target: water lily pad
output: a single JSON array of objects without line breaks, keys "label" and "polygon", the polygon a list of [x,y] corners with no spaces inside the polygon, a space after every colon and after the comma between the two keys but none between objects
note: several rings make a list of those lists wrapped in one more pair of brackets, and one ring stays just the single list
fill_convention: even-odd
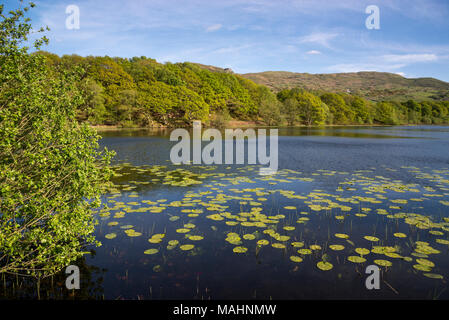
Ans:
[{"label": "water lily pad", "polygon": [[362,257],[358,256],[350,256],[346,259],[348,259],[348,261],[355,263],[362,263],[366,262],[366,259]]},{"label": "water lily pad", "polygon": [[105,237],[107,239],[112,239],[116,238],[117,235],[114,233],[108,233],[110,234],[106,234]]},{"label": "water lily pad", "polygon": [[340,251],[344,249],[345,247],[342,245],[329,245],[329,248],[335,251]]},{"label": "water lily pad", "polygon": [[194,241],[199,241],[203,239],[204,239],[204,237],[197,235],[191,235],[193,236],[189,236],[188,239]]},{"label": "water lily pad", "polygon": [[405,238],[408,236],[406,234],[402,233],[394,233],[393,235],[398,238]]},{"label": "water lily pad", "polygon": [[247,252],[248,249],[246,247],[238,246],[234,248],[233,251],[233,252],[238,253],[243,253]]},{"label": "water lily pad", "polygon": [[391,258],[402,258],[402,256],[395,252],[385,252],[384,255]]},{"label": "water lily pad", "polygon": [[184,251],[186,251],[190,250],[194,248],[194,245],[192,244],[184,244],[186,245],[181,245],[179,248]]},{"label": "water lily pad", "polygon": [[300,257],[296,256],[290,256],[290,260],[294,262],[297,262],[298,263],[303,261],[304,260]]},{"label": "water lily pad", "polygon": [[138,232],[133,229],[128,229],[124,231],[126,232],[125,233],[130,237],[137,237],[142,235],[142,233]]},{"label": "water lily pad", "polygon": [[312,250],[308,249],[300,249],[296,252],[300,253],[298,254],[307,255],[312,253]]},{"label": "water lily pad", "polygon": [[330,270],[334,267],[333,266],[332,264],[328,262],[321,261],[317,263],[317,267],[321,270],[326,271]]},{"label": "water lily pad", "polygon": [[423,273],[423,275],[429,278],[434,279],[443,279],[444,277],[442,275],[433,273]]},{"label": "water lily pad", "polygon": [[243,239],[248,240],[254,240],[256,238],[254,234],[245,234],[244,236],[243,234]]},{"label": "water lily pad", "polygon": [[375,263],[380,266],[388,267],[392,266],[392,263],[390,261],[386,260],[378,259],[379,260],[374,260],[374,264]]},{"label": "water lily pad", "polygon": [[366,255],[370,253],[370,250],[365,248],[356,248],[355,251],[357,253],[361,255],[361,256]]},{"label": "water lily pad", "polygon": [[293,242],[290,244],[294,247],[300,248],[304,246],[304,242]]},{"label": "water lily pad", "polygon": [[159,265],[157,265],[153,267],[153,271],[156,272],[160,272],[162,269],[163,268]]},{"label": "water lily pad", "polygon": [[420,264],[431,268],[435,266],[435,265],[432,261],[422,258],[415,260]]},{"label": "water lily pad", "polygon": [[274,238],[277,240],[283,242],[287,241],[291,238],[288,236],[284,236],[278,235]]},{"label": "water lily pad", "polygon": [[414,267],[412,268],[414,268],[420,271],[431,271],[432,268],[431,267],[420,264],[416,264],[412,266]]},{"label": "water lily pad", "polygon": [[449,245],[449,240],[443,239],[436,239],[436,242],[441,244],[448,245]]},{"label": "water lily pad", "polygon": [[155,254],[159,252],[159,250],[157,249],[151,248],[153,249],[148,249],[144,251],[144,254],[150,255]]}]

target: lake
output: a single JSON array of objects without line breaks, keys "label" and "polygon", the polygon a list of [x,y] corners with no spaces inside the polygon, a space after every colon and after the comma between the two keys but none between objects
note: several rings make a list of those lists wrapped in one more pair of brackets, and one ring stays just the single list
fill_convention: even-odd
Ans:
[{"label": "lake", "polygon": [[[84,259],[81,273],[83,294],[89,297],[109,299],[264,299],[381,299],[448,299],[447,282],[449,276],[449,127],[429,126],[385,127],[279,128],[279,171],[273,176],[260,176],[256,165],[173,165],[170,161],[170,148],[176,143],[169,141],[169,131],[124,130],[103,132],[101,145],[116,151],[114,185],[103,198],[103,208],[96,213],[98,223],[95,236],[103,244]],[[365,284],[368,265],[378,266],[380,273],[379,289],[368,290]]]}]

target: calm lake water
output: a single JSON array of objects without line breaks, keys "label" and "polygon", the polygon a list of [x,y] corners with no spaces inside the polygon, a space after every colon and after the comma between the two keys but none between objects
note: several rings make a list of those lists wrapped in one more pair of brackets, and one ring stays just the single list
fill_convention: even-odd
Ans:
[{"label": "calm lake water", "polygon": [[[175,143],[169,141],[169,131],[122,131],[102,133],[101,145],[117,152],[115,186],[103,198],[103,209],[98,212],[97,239],[103,243],[84,259],[81,275],[82,295],[96,298],[117,299],[326,299],[334,298],[401,299],[413,298],[432,299],[448,299],[447,281],[449,277],[449,127],[419,126],[415,127],[373,127],[297,128],[279,129],[279,172],[272,176],[259,176],[257,166],[243,165],[171,165],[170,149]],[[365,285],[367,265],[377,265],[380,269],[380,290],[367,290]]]}]

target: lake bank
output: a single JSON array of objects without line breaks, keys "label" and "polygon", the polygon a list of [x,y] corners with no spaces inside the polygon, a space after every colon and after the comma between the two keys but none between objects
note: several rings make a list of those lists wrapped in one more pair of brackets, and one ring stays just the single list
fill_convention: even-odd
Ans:
[{"label": "lake bank", "polygon": [[[253,121],[239,121],[235,120],[227,123],[226,128],[253,128],[257,127],[264,128],[281,128],[285,129],[292,128],[312,128],[310,129],[319,128],[343,128],[366,127],[366,128],[373,127],[412,127],[423,126],[425,125],[419,124],[403,124],[395,125],[373,124],[338,124],[315,126],[298,125],[296,126],[267,126],[261,123]],[[139,130],[166,130],[178,128],[173,126],[159,126],[137,127],[124,127],[117,125],[91,125],[91,129],[92,128],[99,132],[106,131],[119,131],[124,130],[129,131],[134,130],[138,131]],[[449,126],[449,124],[429,124],[424,126],[438,127],[445,127]],[[211,126],[205,126],[205,128],[214,128]]]}]

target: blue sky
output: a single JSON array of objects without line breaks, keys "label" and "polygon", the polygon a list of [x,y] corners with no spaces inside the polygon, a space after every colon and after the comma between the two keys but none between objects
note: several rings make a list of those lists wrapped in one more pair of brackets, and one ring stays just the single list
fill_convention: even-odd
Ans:
[{"label": "blue sky", "polygon": [[[319,73],[370,71],[381,71],[397,73],[409,77],[433,77],[449,82],[449,0],[393,0],[389,1],[363,0],[152,0],[56,0],[34,0],[37,5],[31,15],[35,27],[48,25],[52,30],[46,35],[50,38],[50,45],[44,49],[58,54],[103,55],[126,57],[143,56],[154,58],[160,62],[179,62],[188,61],[230,68],[239,73],[279,70],[298,72]],[[68,30],[65,26],[66,15],[65,10],[70,3],[80,7],[80,30]],[[377,5],[380,10],[380,30],[370,30],[365,27],[366,14],[364,9],[369,5]],[[16,0],[7,0],[10,4]]]}]

